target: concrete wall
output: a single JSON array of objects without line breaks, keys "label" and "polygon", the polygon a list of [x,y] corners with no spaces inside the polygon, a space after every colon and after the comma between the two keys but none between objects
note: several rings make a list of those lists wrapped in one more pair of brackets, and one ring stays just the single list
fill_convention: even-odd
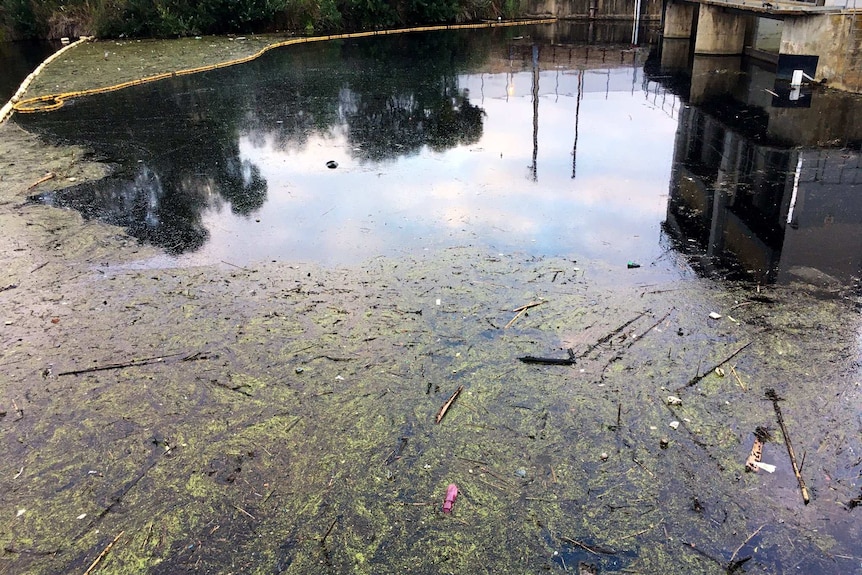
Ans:
[{"label": "concrete wall", "polygon": [[709,55],[731,55],[742,54],[747,27],[750,17],[727,11],[723,7],[701,4],[699,8],[695,46],[695,53]]},{"label": "concrete wall", "polygon": [[[522,6],[527,16],[532,17],[555,17],[563,19],[574,19],[589,18],[591,3],[595,6],[595,19],[634,19],[636,0],[523,0]],[[661,16],[662,4],[660,0],[641,0],[641,19],[652,20],[660,20]]]},{"label": "concrete wall", "polygon": [[754,48],[768,52],[779,53],[783,30],[783,21],[765,18],[756,18],[756,25],[752,44]]},{"label": "concrete wall", "polygon": [[858,92],[862,91],[862,16],[855,14],[828,14],[786,19],[784,23],[780,50],[780,54],[803,55],[818,55],[819,60],[815,78],[819,80],[826,79],[831,86],[841,89]]}]

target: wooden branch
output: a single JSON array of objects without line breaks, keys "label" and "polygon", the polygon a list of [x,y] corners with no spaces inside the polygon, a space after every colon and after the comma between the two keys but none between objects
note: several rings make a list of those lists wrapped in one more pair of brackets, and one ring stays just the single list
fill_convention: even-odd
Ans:
[{"label": "wooden branch", "polygon": [[805,506],[810,502],[810,497],[804,480],[801,474],[786,427],[779,404],[778,403],[780,399],[775,390],[770,388],[766,390],[766,397],[772,401],[779,426],[780,426],[791,462],[794,473],[797,479]]},{"label": "wooden branch", "polygon": [[104,549],[84,573],[83,575],[90,575],[93,571],[107,554],[124,533],[124,531],[121,531]]},{"label": "wooden branch", "polygon": [[436,416],[435,421],[436,424],[439,424],[449,409],[463,389],[463,385],[460,385],[455,391],[443,405],[440,409]]},{"label": "wooden branch", "polygon": [[698,374],[691,378],[685,385],[681,386],[678,390],[687,387],[691,387],[699,382],[709,374],[715,371],[719,367],[720,367],[735,357],[740,353],[751,345],[754,341],[750,341],[739,348],[731,354],[713,366],[712,368],[705,370],[703,374]]}]

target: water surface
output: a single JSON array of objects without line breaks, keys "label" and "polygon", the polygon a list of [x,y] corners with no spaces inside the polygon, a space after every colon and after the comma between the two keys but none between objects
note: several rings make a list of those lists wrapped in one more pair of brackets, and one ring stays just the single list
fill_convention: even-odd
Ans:
[{"label": "water surface", "polygon": [[59,113],[23,118],[27,126],[86,143],[120,166],[114,178],[46,199],[128,227],[134,235],[162,246],[182,264],[226,260],[239,264],[259,259],[313,260],[329,264],[355,263],[371,257],[471,243],[492,250],[565,255],[649,264],[662,256],[660,223],[664,214],[676,124],[673,109],[654,104],[645,90],[642,66],[648,52],[614,44],[592,47],[567,38],[533,39],[529,28],[470,33],[434,33],[344,41],[281,50],[245,66],[70,102]]},{"label": "water surface", "polygon": [[792,100],[773,70],[732,59],[688,62],[681,70],[670,65],[664,45],[630,46],[630,24],[564,24],[464,32],[436,32],[336,41],[278,49],[250,64],[72,101],[57,113],[18,118],[22,123],[55,139],[83,143],[118,166],[113,177],[38,198],[126,227],[136,237],[163,247],[168,255],[153,265],[184,265],[227,261],[241,266],[257,260],[313,261],[329,265],[355,264],[376,256],[399,256],[442,247],[470,245],[494,252],[600,260],[613,267],[634,264],[658,277],[674,277],[680,268],[675,254],[684,254],[697,271],[709,275],[750,278],[762,283],[801,281],[849,283],[859,274],[862,233],[857,150],[862,134],[854,119],[860,103],[851,96],[807,89]]}]

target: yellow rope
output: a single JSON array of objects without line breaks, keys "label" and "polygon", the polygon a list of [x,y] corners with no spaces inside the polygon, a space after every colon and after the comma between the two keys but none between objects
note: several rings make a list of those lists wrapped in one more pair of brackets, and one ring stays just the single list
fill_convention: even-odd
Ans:
[{"label": "yellow rope", "polygon": [[274,49],[295,44],[340,39],[358,38],[379,35],[445,30],[489,28],[507,26],[554,23],[556,19],[551,19],[492,22],[478,24],[444,25],[360,32],[321,36],[294,38],[272,44],[249,56],[214,64],[172,72],[168,72],[125,82],[111,86],[42,96],[26,99],[13,103],[13,110],[22,113],[31,113],[53,111],[61,108],[68,99],[120,90],[129,87],[173,77],[193,74],[249,62]]}]

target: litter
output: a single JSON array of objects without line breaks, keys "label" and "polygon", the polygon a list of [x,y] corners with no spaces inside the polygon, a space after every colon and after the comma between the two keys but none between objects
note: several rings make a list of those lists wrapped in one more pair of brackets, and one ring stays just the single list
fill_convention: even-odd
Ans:
[{"label": "litter", "polygon": [[443,513],[450,513],[452,509],[458,494],[458,489],[457,485],[453,483],[448,486],[445,500],[442,509]]}]

